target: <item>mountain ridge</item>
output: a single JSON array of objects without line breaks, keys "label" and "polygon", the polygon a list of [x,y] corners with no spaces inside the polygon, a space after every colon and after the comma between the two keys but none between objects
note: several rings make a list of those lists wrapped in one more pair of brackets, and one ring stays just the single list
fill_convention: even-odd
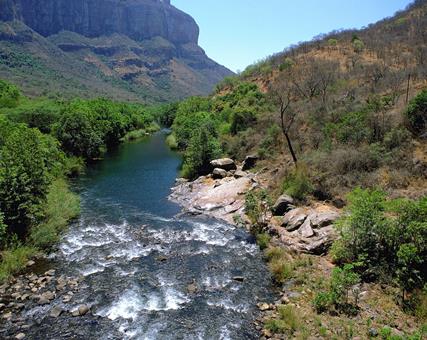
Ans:
[{"label": "mountain ridge", "polygon": [[[38,96],[44,92],[54,92],[60,89],[64,96],[96,96],[100,95],[122,100],[142,100],[148,102],[162,102],[175,100],[194,95],[204,95],[210,93],[215,84],[233,73],[209,58],[198,44],[199,27],[192,17],[171,5],[170,1],[152,0],[79,0],[71,3],[64,0],[55,1],[51,0],[3,0],[0,4],[0,76],[11,80],[22,86],[25,93]],[[19,59],[32,60],[24,65],[16,65]],[[68,81],[75,85],[69,86]]]}]

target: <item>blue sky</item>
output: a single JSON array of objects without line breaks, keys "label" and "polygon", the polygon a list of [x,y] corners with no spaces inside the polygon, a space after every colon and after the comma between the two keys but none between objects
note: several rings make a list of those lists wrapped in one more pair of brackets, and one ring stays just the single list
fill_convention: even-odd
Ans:
[{"label": "blue sky", "polygon": [[212,59],[226,66],[234,71],[243,69],[250,64],[267,56],[280,51],[292,44],[302,41],[310,40],[315,36],[321,33],[327,33],[335,29],[346,28],[360,28],[374,22],[393,15],[396,11],[403,9],[413,1],[407,0],[172,0],[173,5],[189,14],[196,20],[200,27],[200,45]]}]

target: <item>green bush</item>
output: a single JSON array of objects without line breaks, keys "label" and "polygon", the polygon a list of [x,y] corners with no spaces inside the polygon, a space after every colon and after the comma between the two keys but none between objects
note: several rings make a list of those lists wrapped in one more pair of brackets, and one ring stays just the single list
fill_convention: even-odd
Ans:
[{"label": "green bush", "polygon": [[211,169],[210,161],[221,156],[222,153],[220,145],[217,139],[216,131],[212,122],[207,121],[202,125],[194,129],[191,136],[188,146],[184,154],[184,159],[182,171],[182,176],[186,178],[192,179],[200,175],[208,174]]},{"label": "green bush", "polygon": [[246,193],[245,200],[245,212],[253,224],[257,227],[265,221],[267,214],[270,210],[272,205],[272,202],[266,190],[258,190],[256,191],[250,191]]},{"label": "green bush", "polygon": [[417,136],[427,132],[427,88],[420,93],[410,102],[409,106],[406,111],[405,116],[407,120],[407,125],[410,131],[411,131]]},{"label": "green bush", "polygon": [[337,225],[341,235],[340,239],[333,244],[332,255],[335,261],[339,263],[356,263],[363,276],[376,277],[397,278],[402,288],[404,298],[405,291],[411,291],[417,288],[422,288],[426,282],[427,274],[426,262],[427,256],[427,196],[417,201],[403,200],[386,200],[385,194],[377,190],[368,190],[356,189],[348,196],[349,204],[347,212]]},{"label": "green bush", "polygon": [[318,293],[317,293],[313,301],[313,307],[315,308],[316,312],[320,314],[326,312],[330,307],[332,302],[332,298],[330,293],[328,292],[320,292]]},{"label": "green bush", "polygon": [[308,175],[308,171],[303,165],[299,165],[297,169],[291,173],[287,175],[283,182],[282,187],[282,191],[287,194],[296,199],[301,201],[305,199],[307,195],[311,194],[313,191],[313,186]]},{"label": "green bush", "polygon": [[45,218],[43,222],[31,229],[29,239],[34,246],[40,249],[48,249],[54,245],[59,239],[60,234],[67,226],[70,220],[76,218],[80,212],[80,202],[78,196],[70,191],[66,181],[59,179],[54,181],[50,187],[46,202],[43,207]]},{"label": "green bush", "polygon": [[[352,313],[357,309],[358,299],[359,298],[357,289],[356,291],[351,288],[360,282],[360,276],[354,272],[352,265],[347,264],[342,268],[337,267],[333,269],[328,291],[317,293],[313,301],[313,306],[319,314],[328,311],[333,306],[337,310]],[[353,298],[353,303],[350,303],[350,290]]]},{"label": "green bush", "polygon": [[257,242],[261,250],[265,250],[269,245],[271,238],[269,234],[265,233],[260,233],[256,236]]},{"label": "green bush", "polygon": [[17,106],[19,102],[21,95],[19,90],[16,86],[5,81],[0,79],[0,108],[12,108]]},{"label": "green bush", "polygon": [[25,235],[29,227],[38,221],[42,215],[41,205],[45,200],[50,180],[47,166],[47,162],[50,156],[43,147],[41,133],[35,130],[27,128],[23,126],[18,126],[11,131],[0,152],[0,210],[4,213],[5,221],[9,228],[9,233],[16,233],[22,237]]}]

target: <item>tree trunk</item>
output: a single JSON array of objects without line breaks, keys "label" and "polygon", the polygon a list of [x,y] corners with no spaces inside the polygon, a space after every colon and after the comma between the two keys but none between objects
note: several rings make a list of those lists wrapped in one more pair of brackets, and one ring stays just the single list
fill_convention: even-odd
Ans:
[{"label": "tree trunk", "polygon": [[286,138],[289,150],[291,154],[294,163],[296,167],[297,165],[297,158],[292,145],[291,141],[287,132],[283,131],[284,134]]}]

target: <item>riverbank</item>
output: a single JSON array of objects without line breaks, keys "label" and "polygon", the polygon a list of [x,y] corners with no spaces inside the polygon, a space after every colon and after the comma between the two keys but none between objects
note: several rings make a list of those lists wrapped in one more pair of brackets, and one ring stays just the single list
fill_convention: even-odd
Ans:
[{"label": "riverbank", "polygon": [[[243,165],[235,164],[232,170],[218,168],[209,175],[200,177],[191,182],[179,178],[169,198],[180,204],[185,212],[213,216],[235,225],[239,225],[254,233],[271,273],[271,277],[279,290],[280,298],[272,304],[262,302],[257,304],[263,315],[256,320],[257,327],[262,328],[263,339],[283,339],[287,338],[304,339],[368,339],[380,337],[384,339],[422,339],[427,333],[423,321],[425,310],[422,301],[415,316],[404,312],[396,297],[400,295],[399,288],[392,284],[362,282],[351,285],[351,305],[356,307],[352,312],[334,311],[325,314],[318,302],[318,292],[330,290],[335,266],[329,254],[329,248],[338,236],[333,224],[343,212],[331,204],[313,201],[309,206],[298,206],[291,197],[282,194],[270,208],[263,211],[263,201],[257,208],[257,228],[249,216],[247,198],[250,192],[260,192],[267,187],[270,178],[274,175],[266,168],[249,171],[242,171]],[[222,161],[230,165],[232,160]]]}]

